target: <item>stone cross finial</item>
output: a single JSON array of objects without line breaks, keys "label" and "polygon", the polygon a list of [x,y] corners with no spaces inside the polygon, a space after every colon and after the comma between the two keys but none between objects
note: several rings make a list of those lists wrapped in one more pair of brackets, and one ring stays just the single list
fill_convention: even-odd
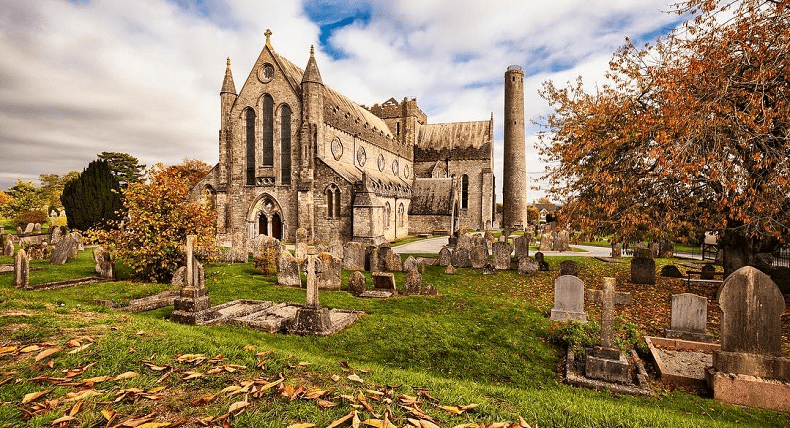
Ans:
[{"label": "stone cross finial", "polygon": [[267,29],[264,34],[266,36],[267,40],[268,43],[270,37],[272,34],[271,30],[269,29]]},{"label": "stone cross finial", "polygon": [[628,305],[631,303],[630,298],[630,293],[616,292],[615,287],[616,282],[615,278],[603,277],[604,282],[602,290],[588,290],[587,295],[588,299],[594,302],[602,302],[601,329],[601,333],[600,346],[604,348],[613,348],[612,339],[612,329],[614,318],[615,305]]}]

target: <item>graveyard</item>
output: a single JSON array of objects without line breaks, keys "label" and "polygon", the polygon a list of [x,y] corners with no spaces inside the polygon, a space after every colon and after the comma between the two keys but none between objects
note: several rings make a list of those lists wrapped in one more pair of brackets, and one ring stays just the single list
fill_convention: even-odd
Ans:
[{"label": "graveyard", "polygon": [[[612,325],[611,350],[632,343],[643,360],[649,355],[643,336],[662,337],[672,324],[672,296],[688,292],[707,298],[707,332],[720,342],[722,315],[715,301],[718,286],[658,275],[664,267],[685,263],[673,258],[655,258],[653,284],[635,284],[629,257],[614,264],[572,254],[544,257],[548,270],[535,269],[530,275],[519,275],[519,269],[500,269],[493,257],[489,268],[458,268],[450,275],[439,263],[423,268],[422,287],[432,283],[438,295],[409,294],[405,285],[409,272],[392,272],[398,294],[385,299],[357,297],[347,287],[354,270],[341,270],[341,290],[321,289],[311,298],[304,287],[278,285],[278,275],[264,275],[251,263],[208,263],[192,271],[204,270],[205,295],[215,309],[232,302],[263,301],[302,304],[314,297],[316,306],[361,312],[354,323],[331,335],[274,334],[241,325],[187,325],[170,321],[174,305],[133,313],[120,310],[132,300],[165,291],[180,292],[176,285],[127,281],[122,264],[117,266],[118,280],[36,291],[37,285],[96,276],[93,248],[88,247],[62,264],[54,265],[48,260],[30,260],[29,289],[14,287],[14,274],[0,275],[0,362],[0,426],[194,426],[463,426],[468,427],[549,426],[787,426],[788,414],[716,402],[701,386],[657,380],[651,361],[644,361],[650,376],[647,395],[631,396],[606,387],[597,390],[567,385],[565,340],[602,324],[602,312],[606,277],[614,294],[628,293],[628,298],[611,297],[613,318],[603,322]],[[554,312],[573,313],[555,304],[555,283],[562,274],[574,274],[569,260],[575,261],[576,275],[588,293],[584,300],[586,325],[552,320]],[[781,317],[781,353],[790,351],[790,319]],[[353,276],[364,276],[367,291],[373,291],[374,273],[363,270]],[[406,254],[393,261],[391,250],[382,259],[390,264],[406,264]],[[585,337],[591,346],[598,338],[598,332]],[[11,264],[14,260],[6,255],[0,263]]]}]

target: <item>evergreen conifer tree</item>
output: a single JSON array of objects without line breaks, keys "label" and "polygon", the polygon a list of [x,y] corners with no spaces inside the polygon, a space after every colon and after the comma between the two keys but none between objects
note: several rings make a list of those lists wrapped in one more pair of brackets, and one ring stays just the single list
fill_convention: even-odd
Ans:
[{"label": "evergreen conifer tree", "polygon": [[76,178],[68,182],[64,187],[61,200],[66,212],[69,228],[85,231],[90,228],[97,227],[107,228],[110,221],[119,219],[122,207],[121,196],[121,188],[118,180],[113,174],[107,162],[102,160],[97,160],[90,163],[86,169]]}]

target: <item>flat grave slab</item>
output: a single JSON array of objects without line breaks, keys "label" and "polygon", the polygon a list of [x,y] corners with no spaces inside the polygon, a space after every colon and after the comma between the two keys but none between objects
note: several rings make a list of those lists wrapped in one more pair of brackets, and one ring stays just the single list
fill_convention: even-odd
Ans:
[{"label": "flat grave slab", "polygon": [[645,340],[650,350],[661,381],[668,382],[678,385],[706,387],[706,369],[713,365],[713,351],[720,349],[720,344],[689,341],[685,340],[646,336]]},{"label": "flat grave slab", "polygon": [[358,297],[369,298],[391,298],[394,294],[393,292],[380,289],[374,289],[372,290],[368,290],[359,295]]}]

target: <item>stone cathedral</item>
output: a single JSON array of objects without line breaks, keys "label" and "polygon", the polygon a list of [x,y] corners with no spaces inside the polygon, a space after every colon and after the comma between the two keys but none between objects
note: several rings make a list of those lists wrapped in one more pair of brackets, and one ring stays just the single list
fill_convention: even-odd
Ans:
[{"label": "stone cathedral", "polygon": [[462,227],[480,229],[492,226],[495,207],[495,181],[493,173],[493,115],[487,120],[470,122],[430,124],[415,99],[389,100],[369,108],[355,103],[323,82],[312,48],[304,71],[274,51],[267,29],[265,45],[240,91],[236,91],[229,59],[220,93],[221,103],[219,141],[219,163],[191,190],[195,197],[208,194],[218,211],[217,224],[221,239],[240,232],[251,238],[264,234],[286,241],[294,241],[297,228],[305,228],[310,239],[317,242],[348,241],[376,244],[415,234],[441,231],[450,233]]}]

